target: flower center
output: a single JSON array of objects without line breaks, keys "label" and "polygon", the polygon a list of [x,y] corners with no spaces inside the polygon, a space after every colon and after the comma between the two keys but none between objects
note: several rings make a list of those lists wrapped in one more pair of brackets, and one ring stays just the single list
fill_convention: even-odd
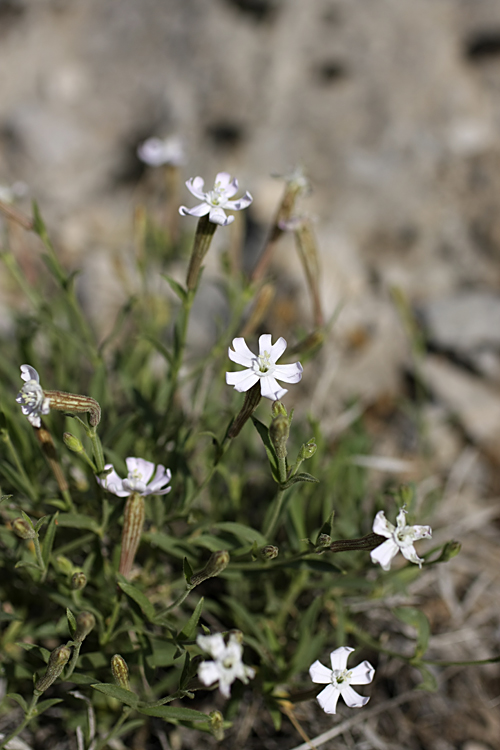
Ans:
[{"label": "flower center", "polygon": [[126,485],[126,489],[130,489],[130,491],[137,491],[141,493],[146,491],[146,484],[142,480],[142,473],[136,468],[128,474],[127,480],[125,480],[124,485]]},{"label": "flower center", "polygon": [[223,659],[222,664],[225,669],[230,669],[233,667],[234,663],[234,658],[230,656],[228,656]]},{"label": "flower center", "polygon": [[332,684],[340,686],[340,685],[349,684],[352,676],[352,672],[346,669],[342,670],[333,670],[332,675]]},{"label": "flower center", "polygon": [[224,200],[225,191],[219,182],[215,184],[214,189],[207,194],[208,200],[211,205],[216,206],[220,205]]},{"label": "flower center", "polygon": [[272,364],[269,352],[265,351],[262,355],[257,356],[256,368],[258,368],[258,372],[262,373],[266,373],[272,368]]}]

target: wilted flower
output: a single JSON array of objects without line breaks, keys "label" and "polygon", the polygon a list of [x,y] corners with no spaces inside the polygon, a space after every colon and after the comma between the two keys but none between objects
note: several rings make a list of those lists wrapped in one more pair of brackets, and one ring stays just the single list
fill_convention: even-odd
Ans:
[{"label": "wilted flower", "polygon": [[104,479],[96,478],[98,483],[110,492],[121,498],[136,493],[142,496],[153,495],[163,495],[171,491],[171,487],[165,487],[171,481],[171,472],[162,465],[158,465],[154,475],[155,464],[140,458],[130,457],[126,459],[128,474],[127,479],[121,479],[116,472],[112,464],[105,465],[105,470],[112,469]]},{"label": "wilted flower", "polygon": [[390,570],[391,562],[400,550],[406,559],[422,567],[423,559],[419,558],[414,547],[414,542],[423,538],[431,538],[432,532],[431,527],[418,525],[412,526],[406,525],[406,512],[403,507],[398,514],[396,521],[396,527],[385,518],[384,511],[378,511],[373,524],[373,532],[388,539],[370,552],[371,558],[374,563],[379,563],[384,570]]},{"label": "wilted flower", "polygon": [[254,355],[246,345],[244,338],[235,338],[232,343],[234,351],[229,347],[228,354],[230,359],[234,362],[248,368],[241,372],[226,372],[226,383],[233,386],[239,392],[247,391],[260,380],[262,396],[274,400],[279,399],[288,392],[277,383],[277,379],[289,383],[296,383],[301,380],[303,369],[300,362],[287,365],[277,365],[276,362],[284,352],[287,346],[286,340],[280,337],[273,346],[271,334],[262,334],[259,339],[259,355]]},{"label": "wilted flower", "polygon": [[313,682],[327,685],[328,686],[317,695],[317,700],[325,712],[329,714],[335,714],[338,700],[341,695],[348,707],[353,708],[362,707],[368,703],[369,697],[360,696],[357,692],[352,689],[351,684],[358,685],[368,684],[372,681],[376,669],[366,660],[351,670],[347,670],[347,660],[349,655],[355,649],[347,647],[341,647],[330,653],[331,670],[316,660],[310,668],[309,673]]},{"label": "wilted flower", "polygon": [[186,160],[183,142],[182,139],[176,136],[172,136],[164,139],[153,137],[149,138],[140,145],[137,149],[137,154],[139,159],[150,166],[157,167],[167,164],[173,166],[180,166],[184,164]]},{"label": "wilted flower", "polygon": [[200,664],[198,671],[198,676],[201,682],[208,686],[219,680],[219,689],[226,698],[230,698],[230,687],[235,680],[239,679],[245,684],[256,675],[254,669],[243,664],[242,659],[243,649],[239,638],[235,633],[231,633],[227,646],[221,633],[209,636],[199,635],[196,640],[198,646],[211,655],[215,661],[206,661]]},{"label": "wilted flower", "polygon": [[23,413],[34,427],[40,428],[41,424],[40,416],[49,413],[50,409],[50,399],[46,397],[43,390],[40,385],[40,380],[37,371],[29,365],[21,365],[21,377],[25,382],[18,394],[15,401],[20,404]]},{"label": "wilted flower", "polygon": [[190,192],[203,203],[189,209],[183,205],[179,209],[179,214],[200,217],[209,214],[209,221],[219,225],[226,226],[234,221],[234,216],[226,216],[224,209],[238,211],[247,208],[254,200],[248,191],[243,197],[237,200],[229,200],[238,192],[238,179],[231,180],[231,175],[225,172],[221,172],[216,175],[214,189],[208,192],[203,192],[204,180],[198,176],[187,181],[186,185]]}]

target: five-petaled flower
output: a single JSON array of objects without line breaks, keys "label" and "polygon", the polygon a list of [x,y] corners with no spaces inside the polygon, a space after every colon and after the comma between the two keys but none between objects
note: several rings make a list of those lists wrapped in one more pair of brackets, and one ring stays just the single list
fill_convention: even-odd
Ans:
[{"label": "five-petaled flower", "polygon": [[186,160],[184,146],[180,137],[172,136],[164,139],[154,137],[150,137],[137,148],[137,154],[139,159],[150,166],[157,167],[164,165],[170,165],[176,167],[183,165]]},{"label": "five-petaled flower", "polygon": [[18,394],[15,401],[20,404],[23,413],[34,427],[40,428],[41,424],[41,415],[48,414],[50,410],[50,399],[46,397],[40,383],[38,372],[34,368],[29,365],[21,365],[21,377],[25,382]]},{"label": "five-petaled flower", "polygon": [[226,226],[234,221],[234,216],[227,216],[223,209],[237,211],[247,208],[254,200],[248,191],[243,197],[237,200],[229,200],[238,192],[238,179],[231,180],[231,175],[225,172],[221,172],[216,175],[214,189],[208,192],[203,192],[204,180],[198,176],[187,181],[186,185],[190,192],[203,202],[190,209],[184,206],[179,207],[179,214],[200,217],[208,214],[209,221],[222,226]]},{"label": "five-petaled flower", "polygon": [[276,365],[277,361],[284,352],[287,346],[286,340],[280,337],[273,346],[271,334],[262,334],[259,339],[259,355],[254,355],[246,344],[244,338],[235,338],[232,343],[234,351],[229,347],[228,354],[230,359],[234,362],[248,368],[241,372],[226,372],[226,383],[233,386],[239,392],[246,392],[260,380],[261,395],[274,401],[279,399],[288,392],[277,383],[277,379],[289,383],[296,383],[301,380],[303,369],[300,362],[286,365]]},{"label": "five-petaled flower", "polygon": [[350,670],[347,669],[347,661],[349,654],[355,649],[347,647],[341,647],[330,653],[331,669],[326,668],[318,659],[313,663],[308,672],[313,682],[328,685],[317,696],[317,700],[325,712],[329,714],[335,714],[338,700],[341,695],[348,707],[353,708],[362,707],[368,703],[370,697],[362,697],[350,686],[368,684],[373,680],[375,669],[367,660]]},{"label": "five-petaled flower", "polygon": [[373,532],[388,539],[370,552],[371,558],[374,563],[379,563],[384,570],[390,570],[391,562],[400,550],[406,559],[422,567],[423,559],[419,558],[414,547],[414,542],[423,538],[431,538],[432,534],[431,527],[419,525],[411,526],[406,524],[406,510],[401,507],[396,520],[396,527],[385,518],[384,511],[378,511],[373,524]]},{"label": "five-petaled flower", "polygon": [[98,483],[110,492],[120,497],[126,497],[134,493],[142,496],[153,495],[163,495],[171,491],[171,487],[166,486],[171,481],[171,472],[162,465],[158,465],[154,475],[155,464],[141,458],[127,457],[126,462],[128,473],[127,478],[121,479],[116,472],[112,464],[105,464],[105,470],[111,470],[104,479],[96,478]]},{"label": "five-petaled flower", "polygon": [[241,641],[237,634],[231,632],[227,646],[221,633],[209,636],[198,635],[196,641],[198,646],[213,657],[214,661],[206,661],[201,663],[198,670],[198,677],[203,684],[209,686],[218,680],[220,691],[226,698],[230,698],[230,687],[235,680],[239,679],[245,684],[255,676],[255,670],[243,664],[242,659],[243,651]]}]

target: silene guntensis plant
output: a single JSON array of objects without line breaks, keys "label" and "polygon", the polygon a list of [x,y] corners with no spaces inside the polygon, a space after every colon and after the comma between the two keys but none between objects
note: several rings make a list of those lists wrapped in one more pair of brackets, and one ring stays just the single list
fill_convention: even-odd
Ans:
[{"label": "silene guntensis plant", "polygon": [[[401,592],[428,568],[447,561],[461,549],[454,540],[430,549],[431,527],[412,524],[431,510],[410,485],[397,488],[390,495],[373,493],[366,482],[366,470],[351,463],[351,456],[370,445],[361,418],[332,447],[322,433],[321,414],[308,414],[307,400],[322,372],[322,352],[334,323],[323,316],[319,254],[310,218],[296,209],[310,185],[300,168],[284,179],[284,194],[253,270],[242,267],[243,212],[254,200],[229,173],[220,170],[210,191],[198,175],[184,183],[198,202],[194,207],[179,206],[186,152],[180,138],[148,138],[137,153],[150,170],[164,170],[163,196],[169,208],[158,216],[141,203],[135,214],[134,236],[141,291],[123,307],[105,339],[101,341],[75,291],[75,271],[62,265],[35,203],[31,217],[0,195],[3,223],[2,258],[12,281],[27,299],[2,342],[1,414],[0,653],[0,747],[12,749],[21,738],[31,747],[42,734],[85,750],[130,746],[167,747],[167,738],[197,729],[202,747],[231,746],[241,734],[249,704],[261,723],[253,744],[251,721],[245,737],[250,749],[279,731],[297,732],[313,744],[296,715],[301,703],[315,700],[328,716],[381,703],[387,662],[395,659],[413,680],[419,670],[426,689],[436,689],[436,670],[426,659],[430,627],[422,610],[404,604]],[[286,232],[294,235],[308,297],[296,300],[298,322],[282,319],[272,304],[281,282],[274,251]],[[216,283],[224,293],[226,314],[203,349],[190,343],[189,324],[207,318],[194,304],[201,286]],[[32,231],[38,236],[47,271],[27,279],[10,243],[13,231]],[[217,279],[202,275],[203,264],[219,226],[223,248]],[[369,614],[374,601],[394,624],[395,642],[410,641],[398,650]],[[183,257],[189,223],[179,229],[178,216],[197,218],[189,257]],[[368,658],[351,668],[346,664],[353,648]],[[317,712],[326,730],[335,719]],[[401,606],[391,609],[390,598],[397,592]],[[298,405],[296,421],[285,400]],[[180,258],[185,265],[184,280],[178,276]],[[165,282],[161,294],[152,277]],[[400,633],[397,623],[414,626]]]}]

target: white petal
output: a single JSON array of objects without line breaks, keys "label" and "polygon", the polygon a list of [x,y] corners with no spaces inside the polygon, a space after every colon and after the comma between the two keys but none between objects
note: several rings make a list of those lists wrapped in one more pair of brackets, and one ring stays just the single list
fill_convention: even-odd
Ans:
[{"label": "white petal", "polygon": [[249,369],[238,372],[226,372],[226,383],[233,386],[238,392],[245,392],[258,382],[259,376]]},{"label": "white petal", "polygon": [[372,528],[373,532],[381,536],[385,537],[390,538],[395,530],[394,525],[388,521],[385,517],[384,511],[379,511],[376,515]]},{"label": "white petal", "polygon": [[309,669],[309,673],[311,680],[315,683],[326,684],[331,683],[332,677],[332,671],[326,667],[318,660],[316,660]]},{"label": "white petal", "polygon": [[209,215],[209,221],[213,223],[217,224],[221,226],[226,226],[230,224],[235,220],[233,216],[227,216],[224,211],[221,207],[211,207]]},{"label": "white petal", "polygon": [[31,414],[26,414],[27,418],[29,422],[30,422],[32,426],[39,428],[41,427],[41,420],[39,416]]},{"label": "white petal", "polygon": [[208,686],[212,684],[218,680],[220,675],[220,671],[216,663],[212,661],[200,663],[198,670],[198,676],[200,680],[203,684]]},{"label": "white petal", "polygon": [[179,206],[179,213],[184,216],[187,215],[198,217],[204,216],[210,212],[211,208],[207,203],[202,203],[190,209],[184,206]]},{"label": "white petal", "polygon": [[330,653],[330,658],[332,670],[342,671],[346,669],[348,656],[355,649],[348,647],[340,647]]},{"label": "white petal", "polygon": [[[286,340],[282,337],[277,339],[274,345],[272,345],[270,351],[271,357],[271,361],[274,365],[282,355],[287,348],[287,344]],[[271,340],[269,343],[271,344]]]},{"label": "white petal", "polygon": [[243,337],[239,337],[232,340],[233,352],[229,347],[228,351],[228,355],[231,360],[236,363],[246,367],[251,367],[256,357],[247,346]]},{"label": "white petal", "polygon": [[261,383],[261,395],[274,401],[280,399],[288,392],[287,389],[281,388],[275,378],[271,376],[260,377]]},{"label": "white petal", "polygon": [[188,189],[194,196],[203,201],[207,197],[203,191],[204,183],[204,179],[198,176],[190,179],[185,183]]},{"label": "white petal", "polygon": [[146,485],[152,477],[155,467],[154,463],[141,458],[130,457],[126,459],[126,463],[129,474],[136,472],[140,473],[140,480]]},{"label": "white petal", "polygon": [[[231,182],[231,175],[226,172],[221,172],[216,175],[214,186],[214,188],[218,188],[224,190],[224,192]],[[238,184],[237,180],[232,181],[236,183],[236,191],[238,188]]]},{"label": "white petal", "polygon": [[112,471],[103,479],[96,477],[98,484],[105,488],[107,491],[120,497],[126,497],[131,493],[123,488],[123,481],[117,474],[112,464],[106,464],[104,468],[107,469],[112,469]]},{"label": "white petal", "polygon": [[[232,208],[233,201],[227,200],[236,194],[238,190],[238,181],[235,177],[224,189],[224,207]],[[238,210],[237,208],[232,210]]]},{"label": "white petal", "polygon": [[386,571],[390,570],[391,560],[397,555],[399,548],[397,544],[392,539],[388,539],[376,548],[370,552],[371,559],[375,563],[379,563],[383,569]]},{"label": "white petal", "polygon": [[[248,207],[253,202],[253,198],[249,192],[247,191],[244,196],[239,199],[233,201],[229,200],[225,201],[224,207],[230,210],[237,211],[242,210]],[[230,198],[229,192],[230,191],[226,191],[226,195]],[[234,195],[236,191],[230,193]]]},{"label": "white petal", "polygon": [[404,508],[401,508],[397,516],[396,521],[396,525],[398,530],[400,530],[404,528],[407,524],[406,517],[406,512]]},{"label": "white petal", "polygon": [[261,356],[265,354],[266,352],[270,354],[272,349],[272,338],[271,334],[262,334],[259,338],[259,355]]},{"label": "white petal", "polygon": [[222,657],[226,650],[226,646],[223,637],[221,633],[215,633],[217,634],[206,636],[202,635],[198,635],[196,641],[197,645],[203,650],[207,652],[216,659]]},{"label": "white petal", "polygon": [[358,685],[367,684],[372,682],[375,673],[375,669],[368,661],[364,661],[351,670],[351,684]]},{"label": "white petal", "polygon": [[364,697],[360,695],[349,685],[346,685],[340,689],[342,697],[349,708],[358,708],[363,706],[367,704],[369,700],[369,697]]},{"label": "white petal", "polygon": [[27,382],[30,380],[35,380],[38,384],[40,381],[39,376],[37,371],[31,366],[25,364],[20,367],[21,371],[21,377],[23,381]]},{"label": "white petal", "polygon": [[319,693],[316,697],[320,705],[324,711],[328,714],[336,714],[336,709],[337,703],[340,696],[340,692],[337,687],[330,684],[324,690]]},{"label": "white petal", "polygon": [[414,534],[414,539],[416,540],[424,538],[432,538],[432,530],[430,526],[416,525],[411,527]]},{"label": "white petal", "polygon": [[273,374],[278,380],[290,383],[297,383],[302,379],[303,367],[298,361],[297,363],[286,365],[275,365]]},{"label": "white petal", "polygon": [[400,548],[403,555],[406,559],[413,563],[418,565],[421,569],[424,560],[418,556],[414,547],[413,544],[403,546]]},{"label": "white petal", "polygon": [[171,472],[162,465],[158,465],[156,472],[152,480],[147,487],[147,494],[156,494],[160,495],[167,494],[172,488],[170,487],[166,488],[166,485],[171,481]]}]

